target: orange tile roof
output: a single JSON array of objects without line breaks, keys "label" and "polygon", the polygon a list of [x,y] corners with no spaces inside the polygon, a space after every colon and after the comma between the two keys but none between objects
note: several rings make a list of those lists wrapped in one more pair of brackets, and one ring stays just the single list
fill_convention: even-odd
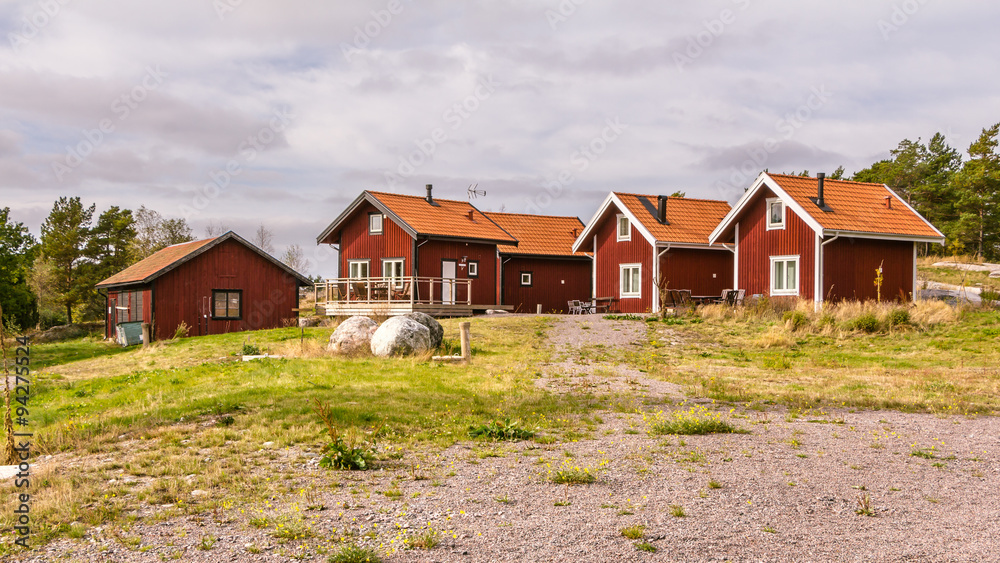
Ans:
[{"label": "orange tile roof", "polygon": [[491,212],[485,212],[488,217],[519,241],[518,246],[501,245],[497,248],[502,254],[580,257],[588,257],[585,253],[573,253],[572,248],[577,237],[584,229],[583,223],[576,217],[545,216]]},{"label": "orange tile roof", "polygon": [[415,230],[418,234],[425,235],[508,242],[517,245],[517,240],[468,202],[440,199],[433,199],[437,206],[432,206],[422,197],[380,192],[368,192],[399,218]]},{"label": "orange tile roof", "polygon": [[653,236],[658,241],[682,243],[708,244],[709,236],[731,209],[730,205],[724,201],[699,199],[683,197],[672,197],[668,199],[666,214],[667,224],[661,224],[656,218],[656,209],[658,202],[658,196],[614,192],[615,196],[626,206],[628,210]]},{"label": "orange tile roof", "polygon": [[167,247],[159,251],[118,273],[98,283],[96,287],[102,287],[146,282],[160,272],[215,241],[220,237],[179,244]]},{"label": "orange tile roof", "polygon": [[[839,230],[879,234],[936,237],[942,236],[918,214],[905,205],[901,199],[882,184],[868,183],[826,179],[824,183],[824,199],[831,212],[823,212],[810,198],[816,198],[818,181],[814,178],[768,173],[770,177],[785,191],[817,222],[826,230]],[[886,197],[893,198],[891,209],[886,206]]]}]

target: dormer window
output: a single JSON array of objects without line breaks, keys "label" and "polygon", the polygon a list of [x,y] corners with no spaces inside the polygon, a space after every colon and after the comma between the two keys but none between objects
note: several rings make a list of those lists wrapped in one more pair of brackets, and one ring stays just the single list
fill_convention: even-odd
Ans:
[{"label": "dormer window", "polygon": [[782,201],[776,198],[771,198],[766,200],[767,206],[767,230],[784,229],[785,227],[785,207]]},{"label": "dormer window", "polygon": [[617,241],[631,241],[631,226],[628,217],[624,215],[617,215]]},{"label": "dormer window", "polygon": [[369,213],[369,234],[383,234],[383,215],[380,213]]}]

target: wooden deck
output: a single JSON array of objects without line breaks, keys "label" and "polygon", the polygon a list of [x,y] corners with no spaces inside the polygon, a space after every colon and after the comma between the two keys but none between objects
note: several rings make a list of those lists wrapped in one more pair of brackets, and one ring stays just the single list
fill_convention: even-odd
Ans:
[{"label": "wooden deck", "polygon": [[470,301],[472,280],[455,280],[439,278],[411,277],[395,278],[366,278],[362,279],[338,278],[325,280],[315,285],[315,306],[317,314],[329,316],[347,316],[364,315],[396,316],[419,311],[436,317],[466,317],[492,309],[511,311],[514,307],[491,304],[475,304]]}]

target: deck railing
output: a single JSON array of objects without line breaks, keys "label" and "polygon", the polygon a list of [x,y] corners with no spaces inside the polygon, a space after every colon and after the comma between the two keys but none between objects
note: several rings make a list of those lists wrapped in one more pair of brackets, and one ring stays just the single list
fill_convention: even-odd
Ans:
[{"label": "deck railing", "polygon": [[431,305],[472,305],[472,279],[448,279],[444,278],[407,276],[405,277],[334,278],[315,283],[316,305],[366,305],[389,304]]}]

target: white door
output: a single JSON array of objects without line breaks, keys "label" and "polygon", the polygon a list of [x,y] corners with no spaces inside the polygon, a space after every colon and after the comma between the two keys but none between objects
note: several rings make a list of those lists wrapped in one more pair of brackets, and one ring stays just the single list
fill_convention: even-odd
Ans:
[{"label": "white door", "polygon": [[457,261],[451,260],[444,260],[442,263],[442,304],[446,304],[451,305],[455,304],[455,280],[457,276]]}]

